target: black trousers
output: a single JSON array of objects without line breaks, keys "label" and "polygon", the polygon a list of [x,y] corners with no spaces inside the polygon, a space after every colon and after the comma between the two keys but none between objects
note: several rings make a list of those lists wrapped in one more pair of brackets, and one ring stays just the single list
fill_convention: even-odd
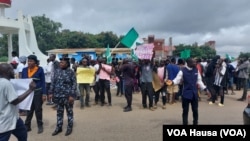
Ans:
[{"label": "black trousers", "polygon": [[37,122],[38,127],[42,127],[43,125],[43,120],[42,122],[43,117],[42,112],[43,111],[42,107],[43,103],[42,98],[42,92],[40,89],[39,91],[35,91],[34,94],[33,100],[31,105],[31,109],[27,112],[27,116],[25,122],[26,127],[30,127],[31,126],[31,122],[33,117],[34,111],[35,113],[35,114]]},{"label": "black trousers", "polygon": [[161,89],[154,93],[155,95],[155,103],[156,105],[159,100],[160,95],[161,93],[162,98],[162,102],[164,106],[166,103],[166,98],[167,88],[165,84]]},{"label": "black trousers", "polygon": [[236,77],[236,90],[241,90],[242,86],[243,86],[242,83],[242,78]]},{"label": "black trousers", "polygon": [[107,92],[108,102],[110,105],[111,103],[111,96],[110,85],[110,81],[109,80],[99,79],[100,89],[100,93],[101,103],[104,104],[105,102],[105,90]]},{"label": "black trousers", "polygon": [[122,91],[122,81],[121,78],[119,82],[116,82],[117,90],[116,95],[118,96],[120,93],[120,91],[122,95],[123,94]]},{"label": "black trousers", "polygon": [[153,105],[153,96],[154,92],[152,84],[152,82],[142,82],[141,85],[142,101],[143,107],[147,107],[147,97],[148,95],[149,103],[149,107],[152,107]]},{"label": "black trousers", "polygon": [[132,97],[133,89],[133,85],[125,85],[125,97],[127,101],[127,106],[131,108],[132,102]]},{"label": "black trousers", "polygon": [[214,85],[214,89],[215,93],[216,94],[212,95],[212,101],[214,104],[217,98],[217,96],[220,96],[221,100],[220,98],[220,103],[223,104],[224,104],[224,94],[223,87],[221,86]]},{"label": "black trousers", "polygon": [[100,86],[99,81],[96,81],[96,82],[93,88],[94,89],[95,97],[95,102],[97,103],[100,99]]},{"label": "black trousers", "polygon": [[189,108],[189,104],[191,104],[191,106],[193,114],[193,125],[198,125],[198,99],[195,98],[191,99],[187,99],[183,97],[182,98],[182,102],[183,114],[182,112],[183,125],[188,125],[188,118]]}]

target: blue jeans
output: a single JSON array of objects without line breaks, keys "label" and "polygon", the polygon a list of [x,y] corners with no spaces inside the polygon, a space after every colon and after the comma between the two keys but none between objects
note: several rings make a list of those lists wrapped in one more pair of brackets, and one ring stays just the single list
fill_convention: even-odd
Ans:
[{"label": "blue jeans", "polygon": [[23,121],[20,117],[17,121],[16,126],[16,128],[14,130],[8,131],[4,133],[0,133],[0,141],[8,141],[12,133],[18,140],[19,141],[27,141],[27,131]]},{"label": "blue jeans", "polygon": [[[86,106],[89,105],[90,93],[90,84],[79,84],[80,96],[80,102],[81,106],[84,106],[84,102]],[[85,100],[84,98],[85,95]]]}]

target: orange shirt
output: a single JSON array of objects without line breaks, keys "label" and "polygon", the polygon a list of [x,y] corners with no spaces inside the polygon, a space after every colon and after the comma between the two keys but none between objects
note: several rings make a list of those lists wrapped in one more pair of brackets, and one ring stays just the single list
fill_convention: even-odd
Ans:
[{"label": "orange shirt", "polygon": [[28,68],[28,77],[30,78],[37,72],[38,68],[36,65],[33,69]]}]

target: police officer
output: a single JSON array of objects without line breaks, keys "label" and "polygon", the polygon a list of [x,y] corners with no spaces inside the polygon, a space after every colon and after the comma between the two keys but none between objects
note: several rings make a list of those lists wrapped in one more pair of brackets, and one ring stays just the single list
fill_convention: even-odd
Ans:
[{"label": "police officer", "polygon": [[66,137],[72,133],[73,123],[73,108],[74,100],[76,97],[76,85],[77,85],[76,81],[76,77],[74,72],[70,67],[70,63],[69,58],[63,58],[61,59],[60,60],[60,69],[55,70],[54,77],[52,80],[49,92],[49,97],[52,98],[52,96],[57,105],[56,110],[57,108],[57,126],[55,130],[52,134],[52,136],[54,136],[61,132],[62,132],[63,121],[64,107],[66,108],[68,119],[68,123],[67,130],[65,134]]}]

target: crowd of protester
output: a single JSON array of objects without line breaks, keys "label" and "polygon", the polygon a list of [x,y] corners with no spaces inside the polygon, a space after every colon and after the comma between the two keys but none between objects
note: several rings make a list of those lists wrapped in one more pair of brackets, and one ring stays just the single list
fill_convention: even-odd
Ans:
[{"label": "crowd of protester", "polygon": [[[47,105],[52,105],[57,112],[57,122],[55,130],[52,134],[54,136],[62,131],[64,108],[67,112],[68,124],[65,136],[72,134],[74,119],[74,100],[79,100],[81,110],[92,105],[99,105],[103,107],[105,105],[112,106],[112,96],[110,86],[113,79],[116,83],[116,87],[115,96],[124,96],[126,100],[123,111],[128,112],[132,111],[134,93],[140,93],[142,97],[141,107],[152,111],[156,110],[160,105],[162,109],[166,109],[167,104],[171,105],[177,102],[181,102],[183,110],[183,124],[188,124],[187,119],[189,104],[190,103],[192,107],[194,121],[193,124],[198,124],[198,103],[201,99],[202,91],[208,96],[208,104],[212,105],[217,103],[221,107],[225,105],[225,94],[235,94],[235,91],[243,90],[242,96],[237,101],[246,101],[247,92],[249,85],[249,76],[250,66],[248,58],[239,58],[236,66],[231,65],[231,60],[223,58],[218,55],[211,59],[193,58],[181,59],[183,58],[170,57],[164,60],[158,60],[154,59],[150,60],[146,59],[135,61],[129,57],[124,59],[113,58],[111,63],[107,62],[106,58],[99,57],[94,61],[88,54],[83,54],[82,58],[79,62],[74,58],[69,58],[67,54],[63,55],[62,58],[57,59],[55,54],[51,54],[47,60],[46,66],[40,66],[39,59],[36,55],[22,56],[18,57],[16,52],[12,52],[13,58],[10,63],[14,71],[14,78],[31,78],[36,83],[36,87],[31,89],[34,90],[34,96],[30,110],[26,111],[19,108],[19,116],[26,116],[25,125],[27,131],[31,131],[31,120],[35,111],[38,130],[39,134],[43,132],[43,111],[42,106],[45,101]],[[94,80],[90,83],[77,83],[77,71],[81,68],[93,69],[95,73],[93,74]],[[90,94],[93,89],[94,97],[94,103],[90,104]],[[0,139],[4,132],[0,130]]]}]

